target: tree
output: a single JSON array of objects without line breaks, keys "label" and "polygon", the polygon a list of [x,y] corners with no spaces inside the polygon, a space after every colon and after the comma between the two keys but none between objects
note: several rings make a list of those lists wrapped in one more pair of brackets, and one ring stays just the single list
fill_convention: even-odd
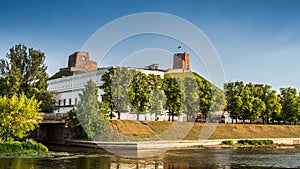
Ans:
[{"label": "tree", "polygon": [[[275,90],[273,90],[269,92],[268,93],[265,100],[266,110],[262,112],[261,117],[262,115],[263,123],[265,123],[265,119],[267,119],[267,123],[269,123],[269,118],[271,118],[273,114],[273,117],[277,116],[278,117],[280,116],[281,108],[282,110],[282,105],[280,103],[280,97],[277,96]],[[273,122],[274,124],[274,121]]]},{"label": "tree", "polygon": [[253,107],[252,106],[252,111],[249,117],[250,121],[250,123],[254,120],[258,118],[256,117],[262,116],[262,113],[265,112],[266,112],[266,105],[260,98],[256,97],[254,97],[254,99],[252,103]]},{"label": "tree", "polygon": [[166,107],[168,111],[169,115],[169,122],[171,119],[170,117],[172,116],[172,121],[174,121],[174,116],[178,116],[181,108],[181,92],[180,88],[176,79],[170,75],[166,74],[164,79],[163,86],[164,92],[166,96]]},{"label": "tree", "polygon": [[179,82],[183,84],[182,85],[181,89],[183,89],[182,96],[182,110],[187,116],[187,121],[191,121],[191,116],[199,112],[199,96],[198,91],[199,93],[198,84],[196,81],[196,79],[190,77],[186,77]]},{"label": "tree", "polygon": [[243,123],[246,120],[251,118],[257,116],[256,112],[253,111],[253,102],[255,98],[252,94],[252,84],[247,84],[239,91],[241,91],[240,96],[242,100],[243,103],[241,107],[241,118],[243,119]]},{"label": "tree", "polygon": [[33,95],[39,101],[41,101],[40,107],[42,112],[52,112],[55,108],[52,99],[52,93],[47,92],[47,85],[46,81],[48,77],[46,71],[47,67],[44,63],[45,59],[45,54],[39,50],[31,48],[27,49],[27,47],[21,44],[20,44],[10,49],[10,53],[6,55],[6,59],[0,59],[0,69],[1,73],[0,78],[0,85],[4,90],[0,90],[0,95],[10,97],[15,94],[19,95],[23,93],[30,99]]},{"label": "tree", "polygon": [[165,96],[163,92],[163,79],[158,75],[157,75],[152,74],[148,75],[148,84],[150,88],[150,99],[149,97],[150,105],[149,111],[152,115],[154,112],[155,116],[155,120],[157,119],[157,115],[162,113],[163,111],[164,106],[165,102]]},{"label": "tree", "polygon": [[276,95],[276,91],[274,90],[270,90],[271,88],[271,86],[262,84],[254,84],[256,85],[252,86],[254,96],[260,98],[266,108],[262,111],[261,110],[260,116],[262,119],[264,125],[265,122],[269,123],[269,119],[271,118],[272,114],[275,115],[276,113],[279,117],[279,114],[281,109],[280,98]]},{"label": "tree", "polygon": [[96,85],[93,81],[89,80],[85,86],[85,89],[84,89],[82,94],[79,94],[80,101],[78,105],[76,105],[76,110],[75,108],[76,113],[81,125],[85,131],[88,138],[90,139],[95,137],[96,136],[98,137],[102,135],[107,129],[107,123],[105,119],[104,118],[104,114],[101,113],[100,109],[100,105],[98,101],[98,88],[97,90]]},{"label": "tree", "polygon": [[129,84],[134,74],[134,71],[124,67],[112,67],[108,69],[108,70],[102,77],[103,84],[99,87],[104,90],[104,94],[102,94],[102,102],[104,102],[109,108],[111,112],[117,112],[118,116],[118,119],[120,119],[121,112],[127,111],[130,105],[128,93],[129,91]]},{"label": "tree", "polygon": [[200,106],[201,113],[207,117],[208,117],[210,113],[220,111],[222,106],[224,106],[225,102],[225,96],[224,91],[223,91],[216,86],[211,83],[207,80],[203,78],[197,78],[196,81],[197,81],[199,90]]},{"label": "tree", "polygon": [[243,103],[242,108],[242,116],[243,120],[250,120],[250,123],[258,117],[262,115],[260,114],[266,110],[266,105],[264,101],[262,99],[264,94],[262,94],[258,92],[256,92],[257,90],[257,85],[251,84],[253,83],[249,83],[245,85],[243,90],[242,91],[241,95]]},{"label": "tree", "polygon": [[286,120],[292,123],[292,121],[296,121],[299,117],[300,113],[300,105],[299,96],[297,96],[297,90],[294,88],[289,87],[287,88],[280,88],[281,96],[281,101],[282,109],[281,111],[282,117],[286,122]]},{"label": "tree", "polygon": [[225,104],[226,102],[225,95],[224,91],[217,87],[213,85],[212,84],[211,99],[210,111],[214,112],[222,110],[222,108]]},{"label": "tree", "polygon": [[198,82],[199,88],[199,93],[200,103],[199,101],[201,113],[206,117],[208,117],[209,111],[210,113],[212,98],[212,87],[211,83],[204,79],[200,79],[196,82]]},{"label": "tree", "polygon": [[151,90],[149,85],[148,84],[148,79],[146,75],[144,73],[138,72],[133,78],[131,82],[130,81],[129,94],[130,101],[132,105],[132,112],[137,114],[137,120],[139,120],[139,115],[143,113],[144,114],[150,107],[150,94]]},{"label": "tree", "polygon": [[23,94],[22,94],[18,97],[15,93],[10,99],[6,96],[0,97],[0,139],[2,139],[6,141],[16,139],[20,139],[28,135],[29,132],[34,130],[38,125],[41,120],[41,119],[38,113],[39,111],[40,102],[37,101],[34,97],[28,98]]},{"label": "tree", "polygon": [[244,89],[244,83],[239,81],[235,82],[233,82],[225,83],[224,86],[227,103],[226,107],[225,109],[230,113],[230,117],[233,119],[236,119],[236,123],[238,123],[238,120],[241,116],[243,112],[242,109],[243,102],[241,94],[243,89]]}]

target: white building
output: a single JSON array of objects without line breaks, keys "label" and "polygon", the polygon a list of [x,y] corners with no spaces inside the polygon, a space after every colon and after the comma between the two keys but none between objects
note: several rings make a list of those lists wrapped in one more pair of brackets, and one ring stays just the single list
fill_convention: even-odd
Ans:
[{"label": "white building", "polygon": [[[102,75],[109,70],[107,69],[109,68],[104,68],[94,71],[92,71],[84,73],[76,74],[71,76],[63,77],[47,81],[48,87],[48,91],[51,91],[55,93],[54,101],[58,108],[55,112],[56,113],[65,113],[72,109],[74,105],[75,105],[80,101],[79,99],[79,95],[83,90],[88,81],[91,80],[95,82],[96,86],[98,89],[98,97],[101,102],[101,95],[103,94],[103,90],[100,89],[100,87],[103,83],[101,80]],[[134,70],[139,71],[147,75],[152,74],[158,75],[162,77],[163,79],[164,75],[164,71],[157,71],[140,69],[136,69]]]},{"label": "white building", "polygon": [[[88,81],[90,80],[94,81],[98,90],[98,98],[101,102],[101,95],[103,94],[103,90],[100,89],[100,87],[103,83],[101,80],[102,75],[107,72],[109,68],[102,68],[97,70],[97,63],[89,60],[89,56],[87,52],[76,52],[69,56],[68,67],[66,68],[61,68],[59,73],[62,73],[57,77],[47,81],[48,86],[47,90],[56,93],[54,98],[55,104],[58,108],[54,113],[66,113],[72,109],[79,101],[79,95],[83,90]],[[158,69],[158,64],[154,64],[149,66],[144,69],[130,68],[143,73],[147,75],[152,74],[161,76],[163,79],[165,73],[183,72],[190,71],[188,66],[188,69],[182,69],[182,64],[186,64],[182,60],[180,63],[174,64],[173,69],[168,70],[167,72]],[[136,119],[136,115],[128,113],[121,114],[121,119]],[[140,115],[140,119],[144,119],[155,120],[154,115],[147,114],[145,115]],[[160,116],[159,115],[160,120],[169,118],[165,112]],[[181,58],[181,55],[188,55],[184,53],[182,54],[174,54],[174,60],[178,57]],[[74,74],[70,76],[70,74],[75,72],[80,70],[80,74]],[[179,117],[179,121],[183,121],[183,117]],[[63,74],[68,76],[62,76]]]}]

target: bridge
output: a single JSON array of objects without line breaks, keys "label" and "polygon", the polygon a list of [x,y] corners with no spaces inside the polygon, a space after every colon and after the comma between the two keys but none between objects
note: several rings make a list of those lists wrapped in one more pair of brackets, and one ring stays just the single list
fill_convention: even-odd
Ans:
[{"label": "bridge", "polygon": [[66,113],[42,113],[41,116],[43,120],[40,124],[38,129],[37,130],[37,140],[38,140],[45,143],[62,144],[64,144],[65,140],[68,136],[66,130],[66,119],[68,118],[68,114]]}]

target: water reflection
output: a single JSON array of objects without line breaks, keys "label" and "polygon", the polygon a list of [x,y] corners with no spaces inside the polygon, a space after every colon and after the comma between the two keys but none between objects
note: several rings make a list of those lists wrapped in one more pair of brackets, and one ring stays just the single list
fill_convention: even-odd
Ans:
[{"label": "water reflection", "polygon": [[0,158],[0,168],[3,169],[78,169],[122,169],[127,168],[129,169],[134,168],[162,169],[197,168],[211,168],[215,169],[220,168],[224,168],[228,169],[235,168],[292,168],[300,168],[300,150],[298,149],[275,150],[249,149],[244,150],[238,149],[218,149],[216,150],[175,150],[169,151],[156,157],[140,159],[133,159],[116,156],[108,153],[103,152],[95,154],[89,154],[75,153],[74,155],[66,157],[38,158]]}]

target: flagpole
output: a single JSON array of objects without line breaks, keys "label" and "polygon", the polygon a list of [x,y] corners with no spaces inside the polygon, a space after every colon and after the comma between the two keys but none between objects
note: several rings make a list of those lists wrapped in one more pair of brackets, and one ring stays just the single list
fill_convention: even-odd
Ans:
[{"label": "flagpole", "polygon": [[182,45],[180,45],[176,48],[179,49],[179,52],[182,53]]}]

